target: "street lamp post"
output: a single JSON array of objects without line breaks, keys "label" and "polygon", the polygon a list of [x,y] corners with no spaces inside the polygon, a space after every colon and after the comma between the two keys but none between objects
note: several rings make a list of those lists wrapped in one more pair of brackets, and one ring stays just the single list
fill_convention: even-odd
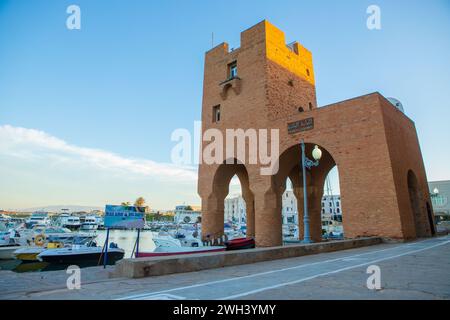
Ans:
[{"label": "street lamp post", "polygon": [[303,243],[312,243],[311,236],[310,238],[309,217],[308,208],[307,191],[306,172],[306,168],[311,169],[311,168],[319,165],[319,161],[322,155],[322,152],[317,145],[315,147],[312,153],[312,155],[315,161],[313,161],[306,157],[305,152],[305,146],[303,138],[301,141],[302,161],[303,184],[304,200],[304,236]]}]

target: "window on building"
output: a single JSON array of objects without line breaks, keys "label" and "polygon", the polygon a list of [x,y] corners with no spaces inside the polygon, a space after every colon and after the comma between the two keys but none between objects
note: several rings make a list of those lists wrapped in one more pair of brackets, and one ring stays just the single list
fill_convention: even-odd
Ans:
[{"label": "window on building", "polygon": [[233,79],[237,77],[237,62],[235,61],[228,65],[228,73],[229,79]]},{"label": "window on building", "polygon": [[336,203],[337,208],[338,207],[340,206],[340,202],[338,200]]},{"label": "window on building", "polygon": [[340,209],[338,207],[336,210],[337,213],[340,213]]},{"label": "window on building", "polygon": [[310,72],[309,69],[306,69],[307,76],[310,76]]},{"label": "window on building", "polygon": [[447,203],[447,199],[444,195],[438,194],[439,195],[434,195],[431,197],[432,203],[433,206],[438,207],[443,207]]},{"label": "window on building", "polygon": [[216,123],[220,122],[221,117],[220,106],[221,105],[218,105],[213,107],[213,122]]},{"label": "window on building", "polygon": [[330,208],[330,214],[334,213],[333,212],[332,208]]},{"label": "window on building", "polygon": [[313,106],[311,102],[309,102],[309,110],[312,110]]}]

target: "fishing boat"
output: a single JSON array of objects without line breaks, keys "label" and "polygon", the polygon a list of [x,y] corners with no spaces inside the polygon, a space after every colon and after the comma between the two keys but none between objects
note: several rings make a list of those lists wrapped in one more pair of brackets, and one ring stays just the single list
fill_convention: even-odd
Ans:
[{"label": "fishing boat", "polygon": [[225,242],[226,249],[227,251],[234,250],[238,250],[255,248],[255,240],[252,238],[237,238],[239,239],[235,239]]},{"label": "fishing boat", "polygon": [[[39,261],[47,262],[53,264],[62,264],[66,265],[73,264],[88,264],[97,265],[103,255],[105,254],[102,247],[85,245],[72,245],[72,246],[59,249],[50,250],[46,250],[40,253],[37,257]],[[123,258],[125,253],[123,249],[118,248],[116,244],[111,243],[107,251],[107,257],[108,263],[112,264]]]}]

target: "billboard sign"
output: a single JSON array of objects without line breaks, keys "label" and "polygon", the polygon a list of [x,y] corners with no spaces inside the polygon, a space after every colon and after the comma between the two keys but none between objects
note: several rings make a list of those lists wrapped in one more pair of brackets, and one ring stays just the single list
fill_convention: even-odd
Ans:
[{"label": "billboard sign", "polygon": [[142,229],[145,224],[145,208],[141,207],[130,206],[114,205],[106,205],[105,211],[105,215],[104,224],[106,228],[111,228],[134,229]]}]

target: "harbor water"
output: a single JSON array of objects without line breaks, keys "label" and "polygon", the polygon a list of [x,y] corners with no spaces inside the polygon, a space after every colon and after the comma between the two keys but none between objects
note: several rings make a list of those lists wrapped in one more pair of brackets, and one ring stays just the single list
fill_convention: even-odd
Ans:
[{"label": "harbor water", "polygon": [[[62,270],[68,267],[64,265],[53,265],[43,262],[35,262],[23,263],[18,260],[0,260],[0,270],[10,270],[16,272],[36,272],[43,271]],[[124,258],[130,258],[137,239],[137,230],[110,230],[109,239],[109,243],[115,243],[126,252]],[[140,231],[139,250],[142,251],[154,251],[155,246],[152,240],[152,231]],[[95,240],[98,246],[103,246],[106,239],[106,230],[98,230],[96,232],[97,236]],[[86,266],[79,265],[81,268]]]}]

